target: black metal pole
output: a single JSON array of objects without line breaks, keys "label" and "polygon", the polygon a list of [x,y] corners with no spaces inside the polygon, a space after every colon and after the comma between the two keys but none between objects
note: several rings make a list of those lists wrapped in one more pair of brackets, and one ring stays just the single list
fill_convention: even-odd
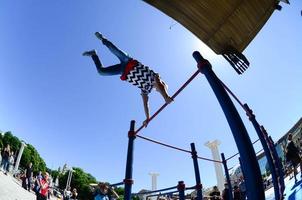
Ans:
[{"label": "black metal pole", "polygon": [[229,173],[227,165],[227,162],[225,158],[224,153],[221,153],[221,156],[225,172],[225,174],[229,190],[228,188],[228,190],[229,200],[233,200],[232,190],[232,186]]},{"label": "black metal pole", "polygon": [[191,145],[191,153],[193,161],[195,175],[196,183],[197,196],[197,200],[201,200],[203,199],[202,194],[202,188],[200,176],[199,167],[197,157],[197,152],[195,148],[195,144],[193,143],[189,144]]},{"label": "black metal pole", "polygon": [[255,116],[252,111],[247,104],[244,104],[244,107],[247,112],[249,119],[253,125],[256,132],[259,138],[263,148],[265,155],[267,159],[269,168],[272,175],[272,179],[274,188],[275,199],[279,200],[280,198],[279,190],[278,179],[276,172],[276,168],[274,164],[272,156],[269,149],[268,144],[264,135],[262,131],[261,130],[259,123],[257,121]]},{"label": "black metal pole", "polygon": [[130,125],[130,129],[128,133],[128,139],[129,137],[128,144],[127,159],[125,176],[124,183],[125,186],[124,197],[125,200],[131,200],[131,194],[133,181],[132,179],[133,163],[133,159],[134,141],[136,137],[135,134],[135,122],[136,121],[132,120]]}]

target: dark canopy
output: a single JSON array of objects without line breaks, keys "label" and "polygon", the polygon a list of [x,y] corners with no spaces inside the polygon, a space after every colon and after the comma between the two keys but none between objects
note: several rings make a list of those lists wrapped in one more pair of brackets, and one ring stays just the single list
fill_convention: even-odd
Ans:
[{"label": "dark canopy", "polygon": [[242,52],[253,39],[263,26],[272,14],[278,4],[279,1],[275,0],[144,0],[144,1],[160,10],[177,21],[185,27],[211,48],[216,54],[224,54],[231,49],[235,49],[239,52]]}]

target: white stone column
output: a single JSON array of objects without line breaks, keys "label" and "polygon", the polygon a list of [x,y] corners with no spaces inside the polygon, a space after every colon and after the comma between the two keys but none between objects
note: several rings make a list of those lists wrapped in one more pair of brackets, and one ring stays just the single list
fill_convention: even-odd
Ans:
[{"label": "white stone column", "polygon": [[73,173],[73,168],[71,167],[68,172],[68,176],[66,186],[66,190],[69,186],[70,187],[72,177]]},{"label": "white stone column", "polygon": [[159,173],[155,173],[151,172],[148,174],[151,176],[152,184],[151,190],[154,191],[152,190],[157,190],[157,176],[159,176]]},{"label": "white stone column", "polygon": [[24,149],[26,146],[25,142],[23,141],[22,140],[21,145],[17,158],[15,165],[14,172],[15,174],[18,170],[20,162]]},{"label": "white stone column", "polygon": [[[217,186],[221,192],[224,188],[224,182],[223,168],[221,163],[214,162],[215,172],[216,172]],[[220,145],[220,141],[219,140],[215,140],[211,142],[210,141],[206,142],[205,145],[206,146],[211,149],[212,156],[213,160],[216,160],[221,161],[220,157],[219,148],[218,150],[218,145]]]}]

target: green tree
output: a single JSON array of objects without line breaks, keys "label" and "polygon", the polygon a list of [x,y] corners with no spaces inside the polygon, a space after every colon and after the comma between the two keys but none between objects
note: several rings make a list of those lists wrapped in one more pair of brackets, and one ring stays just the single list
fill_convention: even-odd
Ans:
[{"label": "green tree", "polygon": [[50,174],[54,181],[58,176],[59,178],[60,172],[57,170],[52,170],[48,168],[47,169],[46,171]]},{"label": "green tree", "polygon": [[134,196],[133,195],[132,200],[139,200],[139,197],[138,196]]},{"label": "green tree", "polygon": [[[86,173],[80,168],[74,167],[73,169],[73,173],[70,186],[71,186],[72,190],[74,188],[76,188],[78,192],[78,199],[82,200],[86,200],[93,199],[91,190],[89,184],[91,183],[95,183],[97,182],[95,178],[90,174]],[[59,186],[61,189],[65,189],[66,187],[67,180],[69,172],[68,174],[68,172],[63,175],[59,177]]]},{"label": "green tree", "polygon": [[2,151],[3,147],[3,141],[2,143],[3,139],[3,136],[1,130],[0,133],[0,148]]},{"label": "green tree", "polygon": [[3,137],[2,140],[3,145],[4,147],[9,144],[11,148],[12,151],[17,152],[21,146],[21,143],[19,139],[15,136],[13,136],[11,132],[6,132]]},{"label": "green tree", "polygon": [[116,190],[115,191],[119,196],[118,200],[123,200],[124,198],[124,188],[122,187],[118,187],[114,189]]},{"label": "green tree", "polygon": [[45,172],[46,170],[46,164],[44,160],[41,157],[37,151],[32,145],[28,144],[27,145],[24,150],[23,153],[21,160],[20,165],[22,168],[26,168],[30,162],[33,164],[33,170],[36,174],[39,171]]}]

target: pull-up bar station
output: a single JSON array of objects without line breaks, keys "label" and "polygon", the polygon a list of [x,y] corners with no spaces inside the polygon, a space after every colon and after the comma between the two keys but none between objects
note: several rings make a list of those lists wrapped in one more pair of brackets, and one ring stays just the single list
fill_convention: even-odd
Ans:
[{"label": "pull-up bar station", "polygon": [[[242,53],[242,52],[248,45],[264,25],[276,8],[280,10],[279,2],[275,0],[268,0],[264,2],[261,0],[253,0],[241,2],[232,2],[225,0],[215,2],[215,4],[210,1],[192,1],[189,6],[187,0],[169,1],[143,0],[147,3],[157,8],[169,16],[173,18],[189,30],[212,49],[216,53],[222,55],[231,65],[238,74],[242,74],[249,66],[249,62]],[[182,85],[172,97],[174,99],[200,72],[205,76],[211,87],[223,111],[229,125],[239,152],[242,171],[245,177],[245,182],[247,189],[247,197],[251,200],[264,200],[265,198],[262,179],[259,166],[253,146],[246,129],[228,93],[237,101],[246,112],[256,131],[268,161],[271,170],[274,183],[275,195],[275,199],[279,200],[282,196],[284,189],[283,173],[281,164],[275,149],[274,143],[268,135],[263,127],[258,124],[252,111],[247,104],[242,104],[239,100],[214,73],[209,62],[202,57],[199,52],[194,52],[193,56],[197,63],[198,70]],[[231,186],[227,166],[227,161],[236,155],[226,159],[222,153],[222,161],[217,161],[197,156],[194,143],[191,144],[191,151],[183,149],[148,138],[138,134],[144,127],[143,125],[135,131],[135,121],[131,121],[130,128],[128,135],[129,140],[128,145],[126,169],[125,178],[123,182],[125,186],[125,192],[124,196],[125,200],[131,200],[133,160],[134,141],[136,137],[187,153],[191,153],[193,160],[196,181],[197,199],[201,200],[202,198],[200,178],[197,159],[201,159],[224,164],[226,177],[230,188]],[[179,194],[179,199],[184,200],[184,186],[183,182],[179,182],[178,188]],[[164,104],[150,117],[149,122],[153,120],[168,104]],[[231,193],[229,198],[232,199]]]},{"label": "pull-up bar station", "polygon": [[[200,53],[196,51],[192,54],[197,63],[198,70],[182,85],[172,97],[174,98],[200,73],[204,74],[216,96],[221,107],[225,115],[233,135],[234,139],[239,151],[241,168],[245,178],[245,182],[247,189],[247,198],[254,200],[263,200],[265,199],[262,179],[259,166],[253,146],[254,143],[261,141],[262,146],[269,163],[273,178],[275,193],[275,199],[282,197],[284,189],[284,184],[282,167],[278,157],[272,140],[265,131],[264,127],[259,125],[247,104],[242,104],[240,101],[222,81],[214,73],[209,62],[202,57]],[[125,178],[123,182],[125,187],[124,199],[129,200],[135,194],[131,194],[133,181],[132,181],[134,141],[136,137],[170,148],[184,152],[192,155],[196,181],[196,184],[193,188],[197,190],[197,199],[202,200],[202,187],[197,159],[207,160],[208,161],[222,163],[225,169],[225,174],[229,188],[232,188],[227,166],[227,161],[236,156],[237,154],[225,159],[224,154],[221,155],[222,161],[214,160],[197,156],[197,154],[194,143],[191,143],[191,151],[180,148],[139,135],[138,134],[143,128],[143,126],[135,131],[135,121],[131,120],[130,129],[128,133],[128,145],[126,169]],[[227,93],[230,93],[246,112],[254,127],[258,135],[259,139],[252,143],[244,125],[233,103]],[[179,194],[179,199],[184,200],[184,189],[180,181],[177,187]],[[164,104],[151,116],[150,121],[156,117],[169,104]],[[151,191],[150,194],[161,191],[166,191],[166,189],[155,191]],[[230,192],[229,196],[232,200],[232,195]],[[116,185],[121,185],[121,183],[117,183]]]},{"label": "pull-up bar station", "polygon": [[[265,199],[264,194],[264,190],[262,186],[262,179],[254,148],[243,123],[234,105],[220,81],[212,70],[210,63],[201,56],[199,52],[194,52],[193,56],[197,62],[198,70],[197,72],[204,74],[213,90],[220,104],[228,122],[232,132],[242,160],[242,170],[245,176],[246,187],[248,188],[247,193],[248,199],[259,200]],[[129,140],[128,145],[126,172],[124,181],[125,187],[125,193],[124,197],[126,200],[130,200],[131,196],[131,188],[133,183],[132,176],[132,170],[134,142],[136,136],[144,138],[137,133],[142,130],[142,126],[135,132],[135,121],[131,121],[130,129],[128,133]],[[200,178],[196,160],[194,160],[194,169],[197,175],[196,178],[196,183],[197,189],[200,189],[199,198],[202,198]],[[196,77],[198,73],[194,73],[192,77],[173,95],[173,99]],[[197,158],[197,155],[194,144],[191,144],[192,159]],[[151,120],[159,114],[168,104],[164,104],[150,119]]]}]

